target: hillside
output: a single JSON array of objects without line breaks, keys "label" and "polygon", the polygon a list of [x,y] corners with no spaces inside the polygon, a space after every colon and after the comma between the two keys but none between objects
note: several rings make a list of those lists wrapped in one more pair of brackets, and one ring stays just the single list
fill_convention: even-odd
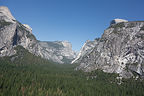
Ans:
[{"label": "hillside", "polygon": [[137,78],[138,77],[143,77],[144,73],[144,37],[143,39],[144,33],[144,29],[143,31],[144,26],[144,22],[142,21],[137,21],[129,22],[126,20],[124,20],[116,19],[112,21],[110,26],[105,30],[103,35],[102,36],[99,40],[97,44],[91,52],[91,53],[84,55],[80,62],[80,66],[76,68],[79,69],[90,72],[91,71],[99,69],[109,73],[118,73],[121,77],[125,78],[129,78],[133,77]]},{"label": "hillside", "polygon": [[[11,57],[4,57],[0,58],[0,96],[105,96],[106,93],[109,96],[140,96],[144,95],[144,91],[143,93],[144,87],[144,82],[140,79],[136,80],[132,79],[122,80],[116,79],[116,74],[103,73],[102,71],[98,70],[90,73],[86,73],[79,71],[74,71],[74,68],[78,65],[74,65],[64,64],[62,65],[50,62],[46,60],[39,57],[35,56],[20,46],[19,46],[15,48],[18,52],[17,54]],[[124,82],[120,85],[119,84],[120,82]]]}]

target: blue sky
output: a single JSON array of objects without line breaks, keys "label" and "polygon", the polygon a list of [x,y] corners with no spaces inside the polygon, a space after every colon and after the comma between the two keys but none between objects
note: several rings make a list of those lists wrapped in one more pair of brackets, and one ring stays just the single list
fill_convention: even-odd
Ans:
[{"label": "blue sky", "polygon": [[101,36],[106,28],[108,27],[111,20],[116,18],[120,18],[132,21],[144,20],[144,11],[143,13],[144,5],[144,0],[0,0],[0,5],[4,5],[8,7],[11,11],[13,15],[16,19],[22,23],[27,24],[31,26],[33,30],[33,34],[35,35],[38,40],[45,41],[67,40],[72,43],[73,49],[78,51],[87,39],[88,40],[93,40],[98,37],[102,37]]}]

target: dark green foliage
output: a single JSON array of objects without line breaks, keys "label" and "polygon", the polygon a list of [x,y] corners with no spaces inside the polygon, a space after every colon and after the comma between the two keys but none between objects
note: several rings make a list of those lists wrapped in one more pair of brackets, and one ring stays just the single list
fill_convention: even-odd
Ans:
[{"label": "dark green foliage", "polygon": [[123,33],[120,31],[118,31],[118,27],[119,28],[125,27],[124,22],[121,23],[118,23],[110,26],[109,28],[114,28],[114,29],[112,33],[120,35],[121,34]]},{"label": "dark green foliage", "polygon": [[19,31],[24,31],[28,32],[23,25],[18,25],[17,28]]},{"label": "dark green foliage", "polygon": [[111,28],[120,28],[125,27],[124,22],[122,22],[120,23],[114,24],[109,27]]},{"label": "dark green foliage", "polygon": [[0,20],[0,28],[5,27],[3,26],[7,26],[13,23],[10,22],[7,22],[3,20]]},{"label": "dark green foliage", "polygon": [[129,22],[127,26],[125,27],[128,28],[132,28],[136,26],[136,23],[134,22]]},{"label": "dark green foliage", "polygon": [[99,38],[95,38],[95,40],[99,41],[101,39]]},{"label": "dark green foliage", "polygon": [[106,38],[102,38],[98,41],[102,42],[106,42],[108,40]]},{"label": "dark green foliage", "polygon": [[86,73],[79,71],[74,71],[74,67],[78,65],[64,64],[56,64],[40,58],[35,56],[31,54],[26,50],[20,46],[18,46],[17,48],[16,46],[17,54],[14,56],[10,57],[6,57],[0,58],[0,96],[144,96],[144,82],[139,80],[136,81],[132,79],[128,80],[124,79],[122,84],[120,85],[117,84],[117,79],[114,78],[118,75],[117,74],[113,74],[105,73],[100,70],[94,71],[90,73]]},{"label": "dark green foliage", "polygon": [[138,66],[138,63],[133,63],[130,65]]}]

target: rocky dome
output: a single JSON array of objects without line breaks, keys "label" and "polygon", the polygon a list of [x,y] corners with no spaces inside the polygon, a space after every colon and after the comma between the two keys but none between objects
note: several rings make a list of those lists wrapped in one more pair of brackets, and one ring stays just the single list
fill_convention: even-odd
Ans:
[{"label": "rocky dome", "polygon": [[115,19],[111,21],[110,25],[111,25],[123,22],[129,22],[127,20],[121,19]]},{"label": "rocky dome", "polygon": [[16,20],[12,15],[10,11],[7,7],[3,6],[0,6],[0,20],[4,20],[8,22],[14,22],[14,20]]}]

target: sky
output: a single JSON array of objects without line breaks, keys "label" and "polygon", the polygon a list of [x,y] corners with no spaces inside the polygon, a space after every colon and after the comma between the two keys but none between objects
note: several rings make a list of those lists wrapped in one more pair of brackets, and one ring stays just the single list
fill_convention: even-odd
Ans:
[{"label": "sky", "polygon": [[7,6],[11,11],[11,12],[15,18],[19,21],[24,24],[27,24],[31,26],[33,30],[33,34],[35,35],[38,40],[45,41],[61,41],[66,40],[72,43],[72,46],[74,50],[79,51],[82,46],[86,41],[87,40],[93,40],[96,38],[100,38],[103,33],[105,29],[109,27],[110,21],[116,18],[125,19],[129,21],[136,21],[143,20],[144,22],[144,11],[143,13],[144,5],[144,0],[0,0],[0,5]]}]

